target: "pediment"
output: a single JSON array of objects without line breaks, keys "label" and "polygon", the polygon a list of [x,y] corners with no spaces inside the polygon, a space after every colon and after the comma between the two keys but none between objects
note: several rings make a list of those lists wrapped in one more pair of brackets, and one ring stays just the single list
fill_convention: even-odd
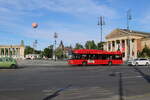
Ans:
[{"label": "pediment", "polygon": [[110,34],[109,33],[106,37],[106,39],[114,38],[118,37],[127,36],[128,34],[123,32],[118,29],[113,30]]}]

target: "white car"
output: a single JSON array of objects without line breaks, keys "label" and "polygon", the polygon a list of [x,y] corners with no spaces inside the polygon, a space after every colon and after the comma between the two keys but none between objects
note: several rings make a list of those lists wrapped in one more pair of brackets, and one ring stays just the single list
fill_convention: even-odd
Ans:
[{"label": "white car", "polygon": [[139,59],[130,60],[128,61],[128,65],[137,65],[135,66],[142,65],[148,65],[146,66],[150,65],[150,60],[145,58],[137,58]]}]

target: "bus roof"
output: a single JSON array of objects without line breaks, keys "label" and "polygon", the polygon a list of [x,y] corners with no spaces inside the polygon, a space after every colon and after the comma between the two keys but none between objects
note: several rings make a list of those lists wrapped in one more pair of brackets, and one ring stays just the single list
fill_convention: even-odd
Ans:
[{"label": "bus roof", "polygon": [[78,50],[73,50],[73,53],[80,54],[123,54],[119,51],[115,51],[114,52],[110,51],[112,52],[103,50],[89,49],[76,49]]}]

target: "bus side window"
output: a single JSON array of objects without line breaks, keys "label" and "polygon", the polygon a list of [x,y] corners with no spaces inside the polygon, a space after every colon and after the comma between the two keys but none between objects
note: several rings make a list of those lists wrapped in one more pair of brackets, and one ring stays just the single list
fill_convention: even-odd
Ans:
[{"label": "bus side window", "polygon": [[111,61],[113,59],[113,55],[109,55],[108,59],[109,58]]},{"label": "bus side window", "polygon": [[108,59],[108,55],[104,55],[106,54],[102,55],[102,59],[104,60]]},{"label": "bus side window", "polygon": [[97,59],[97,55],[95,54],[90,54],[89,56],[88,54],[88,59],[95,60],[93,59]]},{"label": "bus side window", "polygon": [[91,60],[94,60],[95,59],[95,55],[91,55]]},{"label": "bus side window", "polygon": [[83,54],[82,57],[82,59],[87,59],[87,55],[85,54]]},{"label": "bus side window", "polygon": [[102,59],[102,55],[100,53],[98,56],[98,59]]},{"label": "bus side window", "polygon": [[115,59],[119,59],[117,60],[122,59],[122,56],[120,55],[115,55]]},{"label": "bus side window", "polygon": [[98,59],[98,55],[99,56],[97,53],[95,59]]},{"label": "bus side window", "polygon": [[94,54],[93,57],[93,59],[98,59],[98,55],[96,54]]},{"label": "bus side window", "polygon": [[91,55],[89,53],[88,55],[88,59],[91,59]]}]

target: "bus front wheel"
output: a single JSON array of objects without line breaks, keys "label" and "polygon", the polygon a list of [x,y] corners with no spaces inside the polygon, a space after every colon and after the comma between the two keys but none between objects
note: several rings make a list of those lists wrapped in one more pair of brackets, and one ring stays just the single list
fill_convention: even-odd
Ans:
[{"label": "bus front wheel", "polygon": [[85,66],[87,65],[87,62],[84,61],[83,63],[82,61],[82,65]]}]

